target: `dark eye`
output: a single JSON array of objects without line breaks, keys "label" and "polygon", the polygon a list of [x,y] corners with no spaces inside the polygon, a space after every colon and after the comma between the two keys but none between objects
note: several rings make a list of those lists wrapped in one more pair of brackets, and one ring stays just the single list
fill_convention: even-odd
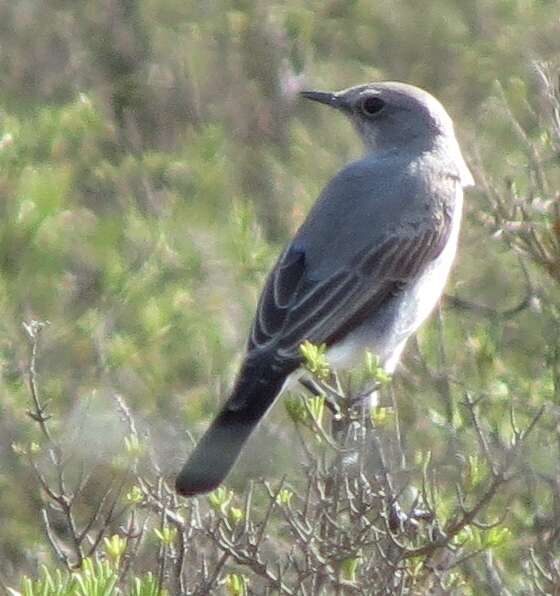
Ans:
[{"label": "dark eye", "polygon": [[363,99],[360,105],[362,112],[367,116],[372,116],[378,114],[386,105],[384,101],[378,97],[374,96],[370,96]]}]

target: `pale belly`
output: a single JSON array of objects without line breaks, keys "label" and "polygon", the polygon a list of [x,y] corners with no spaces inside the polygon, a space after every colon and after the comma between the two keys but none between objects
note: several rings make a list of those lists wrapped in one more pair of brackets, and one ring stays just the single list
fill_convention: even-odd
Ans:
[{"label": "pale belly", "polygon": [[419,278],[391,302],[375,313],[358,329],[350,334],[342,341],[328,350],[327,357],[333,369],[344,369],[359,365],[363,360],[365,351],[368,350],[379,357],[381,363],[387,372],[394,372],[407,339],[415,332],[431,313],[442,295],[456,252],[461,220],[463,191],[459,189],[456,201],[452,227],[447,245],[437,259],[428,265]]}]

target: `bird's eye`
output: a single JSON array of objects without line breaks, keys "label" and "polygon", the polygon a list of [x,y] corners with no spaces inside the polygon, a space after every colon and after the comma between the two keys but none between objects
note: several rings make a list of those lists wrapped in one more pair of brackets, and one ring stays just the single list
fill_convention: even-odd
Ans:
[{"label": "bird's eye", "polygon": [[374,96],[370,96],[365,98],[361,101],[360,107],[365,116],[372,116],[378,114],[386,105],[384,101],[378,97]]}]

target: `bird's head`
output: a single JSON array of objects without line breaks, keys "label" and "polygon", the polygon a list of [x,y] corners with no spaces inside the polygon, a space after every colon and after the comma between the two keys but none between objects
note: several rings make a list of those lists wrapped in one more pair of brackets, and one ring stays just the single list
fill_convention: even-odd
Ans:
[{"label": "bird's head", "polygon": [[461,156],[455,137],[452,120],[440,102],[426,91],[411,85],[395,82],[381,82],[355,86],[338,92],[310,91],[302,91],[301,96],[328,105],[346,114],[354,125],[368,152],[376,152],[393,150],[402,151],[422,151],[441,146],[444,151],[457,152],[457,158],[462,180],[465,186],[472,183],[472,178]]},{"label": "bird's head", "polygon": [[425,91],[407,84],[391,82],[383,82],[355,86],[338,92],[302,91],[301,96],[334,107],[347,115],[355,126],[367,149],[374,150],[405,146],[416,143],[430,143],[436,136],[453,134],[452,121],[439,101]]}]

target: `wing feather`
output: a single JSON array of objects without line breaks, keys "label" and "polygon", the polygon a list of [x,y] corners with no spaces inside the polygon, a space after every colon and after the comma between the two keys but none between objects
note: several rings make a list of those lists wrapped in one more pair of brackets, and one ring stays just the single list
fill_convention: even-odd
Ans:
[{"label": "wing feather", "polygon": [[[302,249],[287,248],[268,278],[259,303],[249,343],[247,358],[256,357],[265,349],[272,351],[292,368],[299,364],[299,345],[305,340],[331,345],[349,333],[375,309],[406,287],[433,259],[437,258],[445,246],[450,232],[450,215],[446,214],[439,222],[421,222],[404,232],[388,234],[384,241],[361,253],[347,266],[320,280],[312,279],[305,267],[305,253]],[[413,229],[413,236],[407,234]]]}]

